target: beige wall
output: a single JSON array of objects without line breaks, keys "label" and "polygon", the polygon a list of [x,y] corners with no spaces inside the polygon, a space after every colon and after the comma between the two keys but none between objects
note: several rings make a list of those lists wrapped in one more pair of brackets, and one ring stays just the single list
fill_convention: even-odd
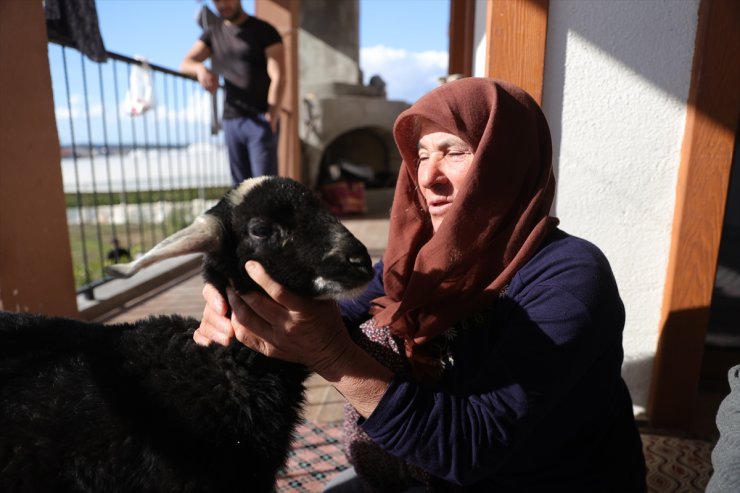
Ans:
[{"label": "beige wall", "polygon": [[0,2],[0,65],[3,75],[0,79],[0,308],[4,310],[30,312],[77,317],[77,310],[62,183],[58,141],[47,51],[46,29],[42,1],[4,0]]}]

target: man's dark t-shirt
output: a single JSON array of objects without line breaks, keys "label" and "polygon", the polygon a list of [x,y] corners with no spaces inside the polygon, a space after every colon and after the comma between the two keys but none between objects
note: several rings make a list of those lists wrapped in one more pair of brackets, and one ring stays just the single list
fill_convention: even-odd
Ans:
[{"label": "man's dark t-shirt", "polygon": [[265,49],[273,44],[282,42],[281,36],[271,24],[250,15],[244,22],[238,25],[230,25],[220,22],[208,27],[199,39],[208,46],[212,53],[213,70],[224,77],[226,97],[224,104],[223,119],[254,115],[256,113],[265,113],[268,108],[267,96],[270,84]]}]

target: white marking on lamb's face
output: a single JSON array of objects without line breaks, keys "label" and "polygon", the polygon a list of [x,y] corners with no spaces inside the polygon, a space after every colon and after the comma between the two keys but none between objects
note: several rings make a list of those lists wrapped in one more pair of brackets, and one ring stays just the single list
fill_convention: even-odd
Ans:
[{"label": "white marking on lamb's face", "polygon": [[317,292],[326,293],[319,296],[319,299],[331,299],[333,298],[332,294],[337,291],[338,285],[335,281],[328,280],[321,276],[314,278],[313,284]]},{"label": "white marking on lamb's face", "polygon": [[244,181],[236,188],[228,192],[227,199],[232,206],[237,206],[243,202],[245,196],[258,184],[270,178],[269,176],[260,176],[262,177],[251,178]]},{"label": "white marking on lamb's face", "polygon": [[326,300],[332,299],[336,300],[353,298],[361,294],[365,290],[367,283],[349,290],[344,286],[336,281],[330,280],[320,276],[313,280],[314,287],[316,288],[316,291],[324,293],[315,299]]}]

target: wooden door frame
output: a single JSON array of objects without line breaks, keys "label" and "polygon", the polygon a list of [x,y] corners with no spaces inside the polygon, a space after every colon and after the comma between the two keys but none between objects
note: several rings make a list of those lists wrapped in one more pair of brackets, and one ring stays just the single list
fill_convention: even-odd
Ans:
[{"label": "wooden door frame", "polygon": [[700,4],[686,120],[674,213],[673,228],[658,344],[654,362],[647,412],[652,426],[660,428],[689,429],[692,417],[692,406],[697,394],[724,217],[740,104],[740,33],[737,28],[740,17],[740,4],[731,0],[702,0]]},{"label": "wooden door frame", "polygon": [[489,77],[502,79],[513,83],[526,91],[541,105],[543,91],[549,5],[549,0],[487,0],[485,75]]}]

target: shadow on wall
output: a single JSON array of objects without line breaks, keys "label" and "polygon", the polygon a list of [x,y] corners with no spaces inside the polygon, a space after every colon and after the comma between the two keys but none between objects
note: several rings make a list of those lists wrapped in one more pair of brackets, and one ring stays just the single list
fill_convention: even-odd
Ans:
[{"label": "shadow on wall", "polygon": [[[668,354],[663,353],[662,360],[656,363],[654,358],[638,358],[631,360],[626,356],[622,369],[622,376],[627,383],[632,395],[634,405],[645,409],[649,406],[671,409],[677,414],[688,415],[699,388],[699,379],[703,353],[697,357],[694,351],[681,352],[674,350]],[[668,345],[673,348],[689,348],[704,344],[702,335],[697,334],[696,327],[707,327],[710,314],[710,306],[677,311],[670,314],[663,324],[657,345],[658,353],[661,346]],[[670,381],[694,382],[684,388],[668,388],[664,387],[656,389],[655,402],[649,403],[652,381]]]},{"label": "shadow on wall", "polygon": [[[547,80],[544,90],[543,101],[548,118],[551,122],[555,171],[558,177],[558,165],[557,158],[560,154],[561,132],[565,96],[562,91],[566,81],[566,72],[575,73],[584,71],[593,73],[593,67],[579,65],[579,58],[565,59],[569,44],[578,39],[585,41],[583,50],[593,49],[604,53],[607,58],[620,64],[670,97],[682,101],[686,100],[691,80],[685,67],[690,66],[694,50],[694,35],[682,34],[674,37],[664,36],[666,32],[685,33],[689,30],[695,31],[699,0],[694,11],[686,7],[684,14],[667,16],[663,4],[656,2],[630,3],[627,9],[622,2],[580,2],[574,1],[558,3],[557,8],[550,7],[547,38],[548,57],[546,70]],[[614,104],[627,105],[636,103],[629,98],[629,91],[619,94],[612,92],[611,72],[603,69],[603,97],[608,100],[613,99]],[[594,60],[591,56],[585,56],[584,61]]]},{"label": "shadow on wall", "polygon": [[[564,22],[568,29],[559,32],[560,40],[555,43],[559,51],[559,61],[565,62],[565,50],[568,36],[577,36],[658,88],[675,99],[682,101],[688,96],[689,78],[685,70],[686,65],[690,66],[694,50],[694,35],[688,36],[690,30],[695,32],[699,1],[695,0],[693,12],[686,2],[682,8],[683,15],[666,16],[665,6],[659,3],[636,3],[626,7],[619,2],[605,2],[590,4],[579,2],[570,2],[568,7],[556,10],[566,15],[568,20]],[[665,37],[666,33],[686,33],[673,37]],[[548,31],[548,50],[551,45]],[[675,45],[682,42],[685,46]],[[566,66],[558,63],[559,68]]]}]

